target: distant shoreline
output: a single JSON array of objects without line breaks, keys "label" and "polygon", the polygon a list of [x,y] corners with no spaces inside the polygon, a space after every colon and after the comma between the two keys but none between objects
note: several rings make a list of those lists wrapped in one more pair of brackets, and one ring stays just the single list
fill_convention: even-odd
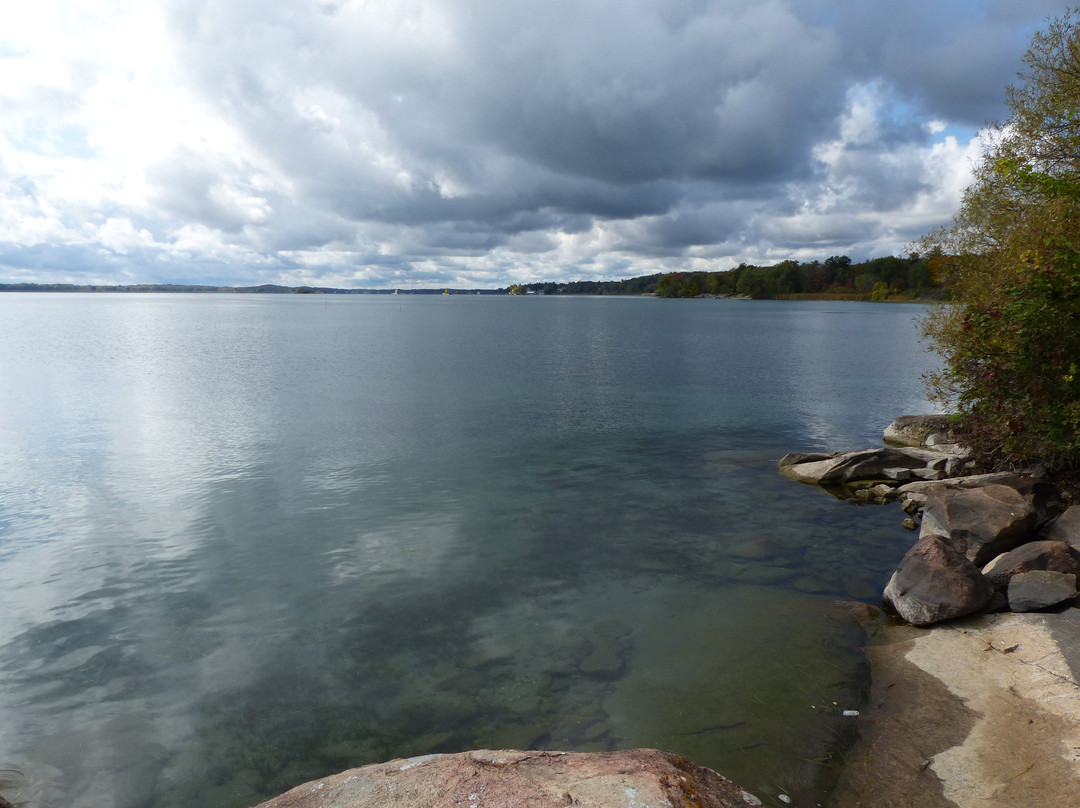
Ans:
[{"label": "distant shoreline", "polygon": [[[175,284],[88,285],[68,284],[0,283],[0,293],[78,293],[83,294],[106,293],[139,294],[161,293],[176,294],[361,295],[410,295],[471,296],[590,297],[660,297],[653,292],[637,292],[560,291],[555,293],[515,292],[509,288],[479,289],[426,288],[420,289],[352,289],[329,287],[292,287],[269,284],[245,287]],[[795,293],[760,299],[768,300],[797,301],[912,303],[927,303],[940,302],[937,298],[919,297],[893,297],[874,301],[871,294],[846,292],[826,293]],[[755,300],[749,296],[702,294],[687,299],[720,299]]]}]

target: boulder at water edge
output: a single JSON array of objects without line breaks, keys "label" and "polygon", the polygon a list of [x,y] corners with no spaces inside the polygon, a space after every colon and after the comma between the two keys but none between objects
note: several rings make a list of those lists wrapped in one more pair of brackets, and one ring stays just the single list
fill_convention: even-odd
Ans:
[{"label": "boulder at water edge", "polygon": [[982,566],[1001,553],[1011,550],[1032,538],[1039,521],[1038,512],[1030,500],[1014,487],[1002,484],[990,484],[978,488],[964,489],[942,486],[929,489],[925,506],[920,536],[941,536],[976,565]]},{"label": "boulder at water edge", "polygon": [[884,591],[884,602],[905,620],[914,625],[923,626],[975,613],[983,609],[989,602],[994,589],[980,571],[963,553],[956,549],[944,538],[932,535],[923,535],[903,558]]},{"label": "boulder at water edge", "polygon": [[949,415],[931,414],[929,415],[910,415],[898,417],[886,428],[883,437],[886,444],[894,446],[904,446],[929,449],[956,454],[966,454],[966,450],[959,445],[951,428]]},{"label": "boulder at water edge", "polygon": [[678,755],[647,749],[604,753],[574,753],[531,751],[478,751],[421,757],[365,766],[305,784],[259,806],[263,808],[504,808],[629,808],[634,805],[643,808],[757,808],[763,803],[729,780]]}]

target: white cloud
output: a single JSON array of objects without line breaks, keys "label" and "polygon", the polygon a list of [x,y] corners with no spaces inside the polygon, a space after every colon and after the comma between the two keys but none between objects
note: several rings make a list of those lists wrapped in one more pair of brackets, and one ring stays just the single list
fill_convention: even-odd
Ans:
[{"label": "white cloud", "polygon": [[136,229],[129,218],[109,218],[102,226],[96,229],[95,240],[104,247],[112,252],[125,255],[134,249],[155,246],[154,237],[145,229]]},{"label": "white cloud", "polygon": [[[848,109],[839,121],[839,137],[820,143],[812,150],[821,170],[812,180],[792,187],[792,196],[800,200],[799,210],[791,215],[770,217],[764,225],[765,241],[800,248],[801,255],[812,256],[814,246],[834,247],[857,245],[863,249],[877,249],[879,255],[901,251],[923,233],[947,221],[957,209],[980,149],[977,133],[963,144],[953,136],[941,136],[947,127],[935,121],[923,125],[926,131],[942,139],[930,142],[891,138],[889,127],[895,103],[879,86],[855,87],[849,94]],[[860,253],[859,258],[876,257]]]},{"label": "white cloud", "polygon": [[438,276],[486,286],[534,277],[600,277],[691,266],[725,268],[741,261],[850,252],[884,254],[952,215],[978,149],[962,134],[1001,114],[1002,87],[1015,70],[1031,29],[1056,10],[1043,0],[1019,9],[985,0],[869,4],[847,0],[709,0],[689,5],[657,0],[502,0],[259,0],[42,0],[7,11],[0,37],[0,260],[10,278],[54,280],[109,279],[247,284],[264,281],[405,286]]}]

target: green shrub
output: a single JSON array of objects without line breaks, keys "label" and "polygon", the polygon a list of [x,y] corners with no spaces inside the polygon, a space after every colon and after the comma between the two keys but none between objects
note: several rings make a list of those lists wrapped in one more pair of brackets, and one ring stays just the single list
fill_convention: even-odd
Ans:
[{"label": "green shrub", "polygon": [[1052,23],[1032,40],[1022,84],[1007,91],[1010,118],[985,135],[983,158],[952,227],[927,236],[924,246],[935,256],[950,256],[940,263],[957,304],[940,308],[923,321],[924,332],[944,361],[943,370],[927,379],[932,397],[955,409],[959,426],[979,458],[990,467],[1038,459],[1055,469],[1080,469],[1080,252],[1073,244],[1080,245],[1080,43],[1075,9]]}]

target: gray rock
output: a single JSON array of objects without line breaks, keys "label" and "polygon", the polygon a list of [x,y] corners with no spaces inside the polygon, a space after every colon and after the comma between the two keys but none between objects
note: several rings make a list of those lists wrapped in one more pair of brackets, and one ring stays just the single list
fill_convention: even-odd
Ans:
[{"label": "gray rock", "polygon": [[623,808],[627,806],[665,806],[677,808],[759,808],[763,803],[731,781],[678,755],[649,749],[618,752],[586,753],[499,751],[485,750],[408,759],[361,767],[305,784],[262,804],[258,808],[453,808],[469,806],[485,808]]},{"label": "gray rock", "polygon": [[1037,570],[1047,570],[1080,576],[1080,555],[1065,542],[1044,540],[1026,543],[1009,552],[1001,554],[988,563],[981,571],[995,588],[1002,589],[1008,586],[1009,579],[1017,574]]},{"label": "gray rock", "polygon": [[968,462],[964,457],[955,456],[951,456],[947,459],[944,471],[946,478],[954,478],[964,476],[966,471],[971,467]]},{"label": "gray rock", "polygon": [[970,488],[975,488],[994,483],[1000,483],[1007,484],[1017,478],[1010,472],[997,472],[986,474],[970,475],[962,477],[951,477],[944,481],[918,481],[905,484],[897,489],[897,495],[903,497],[918,495],[925,497],[932,490],[944,487],[965,489]]},{"label": "gray rock", "polygon": [[928,448],[931,440],[936,444],[956,444],[952,435],[948,415],[930,414],[928,415],[909,415],[897,417],[884,431],[884,442],[889,445]]},{"label": "gray rock", "polygon": [[[916,479],[915,470],[906,468],[886,468],[881,470],[881,476],[886,479],[902,483]],[[919,470],[925,472],[926,469]]]},{"label": "gray rock", "polygon": [[910,493],[898,495],[904,512],[912,516],[918,513],[925,504],[926,498],[926,494]]},{"label": "gray rock", "polygon": [[827,454],[790,453],[778,462],[782,474],[801,482],[820,485],[848,485],[856,483],[899,481],[914,479],[913,470],[924,471],[942,459],[940,454],[923,450],[908,448],[882,448]]},{"label": "gray rock", "polygon": [[1015,612],[1028,612],[1054,606],[1077,596],[1077,575],[1045,570],[1038,570],[1015,574],[1008,582],[1008,600],[1010,609]]},{"label": "gray rock", "polygon": [[904,557],[885,589],[884,600],[896,613],[913,625],[927,625],[974,613],[983,609],[990,600],[994,589],[972,562],[942,537],[927,535],[920,538]]},{"label": "gray rock", "polygon": [[933,481],[941,480],[945,478],[946,474],[943,469],[928,468],[924,469],[914,469],[908,472],[910,478],[922,480]]},{"label": "gray rock", "polygon": [[995,589],[991,598],[983,610],[986,613],[997,613],[1010,611],[1007,597],[1004,591]]},{"label": "gray rock", "polygon": [[1006,485],[1014,489],[1032,505],[1036,511],[1038,524],[1042,525],[1056,518],[1065,508],[1059,491],[1056,486],[1038,479],[1009,472],[952,477],[941,481],[918,481],[906,483],[896,488],[893,496],[903,502],[914,500],[924,506],[927,497],[931,491],[947,489],[975,489],[994,484]]},{"label": "gray rock", "polygon": [[974,563],[982,566],[1001,553],[1006,552],[1033,538],[1039,520],[1037,510],[1022,493],[1010,485],[995,483],[971,489],[947,486],[930,489],[923,512],[921,536],[941,536]]},{"label": "gray rock", "polygon": [[1080,551],[1080,506],[1072,506],[1051,523],[1044,536],[1050,540],[1067,542],[1075,550]]}]

